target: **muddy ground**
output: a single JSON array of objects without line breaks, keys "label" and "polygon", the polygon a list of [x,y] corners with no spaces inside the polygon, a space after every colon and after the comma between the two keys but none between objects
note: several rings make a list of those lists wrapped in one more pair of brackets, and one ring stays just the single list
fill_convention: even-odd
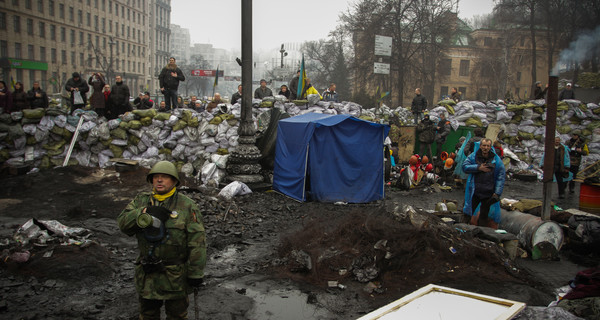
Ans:
[{"label": "muddy ground", "polygon": [[[197,299],[201,319],[354,319],[428,284],[432,283],[523,302],[533,306],[545,306],[555,299],[554,289],[566,283],[585,263],[574,264],[567,259],[568,245],[559,261],[532,261],[528,258],[512,261],[496,244],[459,232],[430,213],[420,211],[418,224],[403,212],[402,205],[411,205],[418,209],[433,210],[436,202],[455,199],[461,208],[465,191],[456,188],[449,192],[437,192],[433,189],[402,191],[387,187],[385,200],[368,204],[340,205],[317,203],[299,203],[274,192],[257,192],[228,201],[216,198],[218,190],[199,188],[191,181],[185,181],[182,189],[199,203],[204,212],[209,258],[207,262],[205,284]],[[3,175],[0,191],[0,245],[3,250],[0,272],[0,319],[137,319],[137,297],[133,283],[133,262],[137,254],[135,240],[119,232],[115,218],[137,192],[149,190],[144,169],[122,172],[106,169],[68,167],[15,176]],[[55,242],[19,248],[11,238],[16,230],[30,218],[58,221],[70,227],[83,227],[93,231],[86,245],[61,245]],[[542,184],[535,182],[507,181],[503,197],[541,199]],[[29,261],[19,264],[7,256],[25,248],[32,252]],[[577,207],[576,195],[557,203],[564,208]],[[193,299],[189,311],[190,319],[194,318]]]}]

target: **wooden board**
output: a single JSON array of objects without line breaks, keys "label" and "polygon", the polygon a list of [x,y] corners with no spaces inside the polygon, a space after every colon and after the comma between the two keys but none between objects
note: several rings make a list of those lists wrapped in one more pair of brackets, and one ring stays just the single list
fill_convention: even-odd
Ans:
[{"label": "wooden board", "polygon": [[126,164],[135,166],[136,165],[137,165],[139,161],[135,160],[133,160],[122,158],[110,158],[110,161],[113,162]]},{"label": "wooden board", "polygon": [[486,131],[485,137],[492,140],[492,141],[496,141],[499,133],[500,133],[501,129],[501,125],[499,124],[489,124]]},{"label": "wooden board", "polygon": [[404,297],[374,311],[358,319],[359,320],[373,320],[378,319],[382,320],[399,319],[417,319],[426,320],[430,319],[461,320],[493,320],[506,320],[511,319],[525,308],[525,303],[518,302],[490,296],[430,284]]},{"label": "wooden board", "polygon": [[414,153],[416,138],[416,126],[401,126],[400,129],[400,133],[398,141],[391,141],[398,143],[398,163],[407,163],[411,157]]}]

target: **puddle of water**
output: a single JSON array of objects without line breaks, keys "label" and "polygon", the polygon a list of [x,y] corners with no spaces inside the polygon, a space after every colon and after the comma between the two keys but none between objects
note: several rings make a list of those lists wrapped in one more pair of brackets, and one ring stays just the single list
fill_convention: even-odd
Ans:
[{"label": "puddle of water", "polygon": [[281,289],[268,289],[267,286],[257,286],[250,288],[230,283],[223,286],[233,290],[241,288],[246,288],[245,295],[253,299],[255,303],[253,309],[246,314],[247,319],[254,320],[279,320],[283,319],[288,320],[333,319],[327,310],[319,308],[315,305],[307,303],[308,295],[297,290]]}]

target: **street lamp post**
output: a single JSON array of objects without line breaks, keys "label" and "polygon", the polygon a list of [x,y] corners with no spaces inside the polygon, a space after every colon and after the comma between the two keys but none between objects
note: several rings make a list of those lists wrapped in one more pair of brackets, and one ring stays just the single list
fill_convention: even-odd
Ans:
[{"label": "street lamp post", "polygon": [[284,68],[283,58],[288,55],[288,54],[284,48],[284,44],[281,44],[281,50],[280,48],[281,58],[281,68]]},{"label": "street lamp post", "polygon": [[117,43],[113,41],[113,37],[109,37],[109,41],[108,43],[110,47],[110,57],[107,73],[107,82],[114,77],[113,76],[113,52],[113,45],[115,45]]}]

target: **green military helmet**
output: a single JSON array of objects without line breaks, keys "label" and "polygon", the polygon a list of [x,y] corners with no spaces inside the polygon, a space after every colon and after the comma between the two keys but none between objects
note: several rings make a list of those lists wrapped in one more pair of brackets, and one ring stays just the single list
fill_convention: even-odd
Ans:
[{"label": "green military helmet", "polygon": [[173,177],[177,182],[177,187],[180,183],[180,181],[177,170],[174,164],[168,161],[160,161],[154,165],[150,171],[147,176],[147,181],[152,184],[152,178],[155,173],[160,173],[167,174]]}]

